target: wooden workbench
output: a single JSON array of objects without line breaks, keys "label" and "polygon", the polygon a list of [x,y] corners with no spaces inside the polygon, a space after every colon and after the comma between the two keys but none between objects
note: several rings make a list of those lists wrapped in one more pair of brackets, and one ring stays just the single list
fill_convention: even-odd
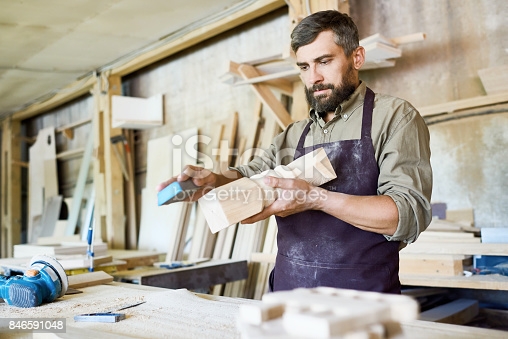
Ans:
[{"label": "wooden workbench", "polygon": [[[10,338],[95,338],[144,338],[227,339],[231,338],[240,339],[241,335],[236,325],[240,305],[247,303],[260,303],[258,301],[236,298],[221,297],[192,293],[185,289],[173,290],[123,283],[113,282],[109,284],[83,288],[81,294],[66,295],[52,303],[42,305],[38,307],[26,309],[9,306],[0,302],[0,318],[66,318],[66,333],[44,334],[11,334]],[[421,321],[416,321],[402,326],[407,338],[507,338],[507,332]],[[116,323],[74,322],[73,317],[79,314],[113,310],[140,301],[146,301],[146,303],[121,311],[126,314],[126,319]]]}]

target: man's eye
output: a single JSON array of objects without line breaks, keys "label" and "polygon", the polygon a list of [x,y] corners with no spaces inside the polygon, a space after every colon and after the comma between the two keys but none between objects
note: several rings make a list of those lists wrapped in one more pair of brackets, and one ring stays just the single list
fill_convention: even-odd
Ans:
[{"label": "man's eye", "polygon": [[304,71],[308,70],[308,66],[300,66],[300,70],[303,71]]},{"label": "man's eye", "polygon": [[323,65],[325,65],[329,63],[329,60],[322,60],[320,63]]}]

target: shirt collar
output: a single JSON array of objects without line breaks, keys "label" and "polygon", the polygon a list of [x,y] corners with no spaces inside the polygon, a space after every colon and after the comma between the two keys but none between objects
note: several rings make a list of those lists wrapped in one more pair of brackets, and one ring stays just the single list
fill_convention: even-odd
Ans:
[{"label": "shirt collar", "polygon": [[[335,116],[332,121],[337,119],[339,117],[346,121],[348,120],[355,110],[356,107],[363,104],[366,90],[366,86],[364,82],[360,80],[360,85],[356,89],[348,100],[341,103],[337,108],[335,112]],[[315,110],[311,108],[309,114],[311,119],[315,122],[319,122],[320,124],[324,124],[324,121]]]}]

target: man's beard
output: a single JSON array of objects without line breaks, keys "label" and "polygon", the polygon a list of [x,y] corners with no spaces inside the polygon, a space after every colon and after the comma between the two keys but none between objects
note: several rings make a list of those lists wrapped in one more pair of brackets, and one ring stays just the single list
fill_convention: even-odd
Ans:
[{"label": "man's beard", "polygon": [[[337,88],[332,84],[316,84],[309,88],[305,87],[306,98],[309,105],[318,113],[333,112],[343,102],[349,99],[355,90],[356,88],[356,83],[353,74],[353,69],[350,65],[345,75],[341,84]],[[326,89],[331,89],[332,91],[330,95],[324,95],[314,96],[313,93],[318,90],[323,90]]]}]

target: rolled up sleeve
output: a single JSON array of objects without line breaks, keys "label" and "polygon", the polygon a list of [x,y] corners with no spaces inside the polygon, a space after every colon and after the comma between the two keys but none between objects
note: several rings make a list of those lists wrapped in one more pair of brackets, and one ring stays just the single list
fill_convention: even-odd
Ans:
[{"label": "rolled up sleeve", "polygon": [[432,171],[430,161],[430,147],[429,143],[430,137],[428,129],[423,119],[412,106],[407,106],[391,134],[385,143],[378,161],[380,172],[378,183],[378,194],[390,196],[394,201],[399,211],[399,221],[395,234],[385,236],[389,241],[400,241],[408,244],[413,242],[418,238],[419,234],[425,230],[429,224],[432,216],[431,211]]}]

